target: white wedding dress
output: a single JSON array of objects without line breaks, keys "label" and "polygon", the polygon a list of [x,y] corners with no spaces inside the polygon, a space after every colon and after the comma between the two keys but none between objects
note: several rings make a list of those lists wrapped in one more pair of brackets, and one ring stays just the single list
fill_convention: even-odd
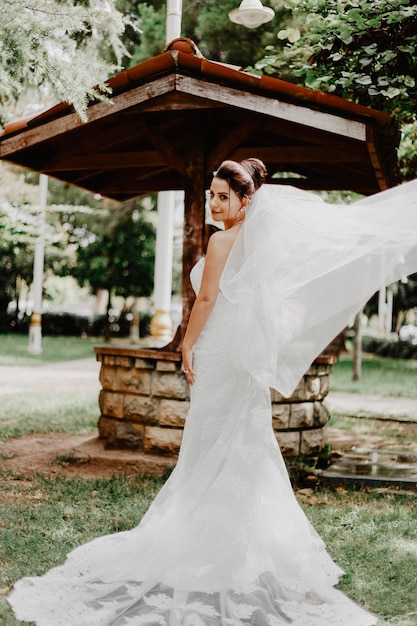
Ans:
[{"label": "white wedding dress", "polygon": [[[343,572],[333,561],[296,501],[272,428],[268,372],[263,376],[257,359],[247,365],[243,353],[237,354],[237,341],[244,343],[247,337],[238,333],[252,325],[252,342],[257,336],[253,321],[239,310],[246,303],[237,297],[239,279],[238,262],[243,237],[247,236],[242,227],[225,270],[216,304],[195,348],[196,381],[191,390],[191,402],[177,466],[139,525],[132,530],[98,538],[72,551],[63,565],[51,570],[42,577],[25,578],[17,582],[9,600],[18,618],[46,626],[369,626],[378,620],[334,588]],[[204,264],[203,258],[192,271],[193,286],[198,292]],[[295,379],[310,357],[308,350],[303,362],[297,362],[292,375]],[[266,314],[261,301],[255,300],[255,316]],[[250,271],[246,266],[244,284],[251,280]],[[283,389],[290,385],[286,368]],[[294,285],[301,283],[297,275]],[[274,371],[274,362],[268,371]]]}]

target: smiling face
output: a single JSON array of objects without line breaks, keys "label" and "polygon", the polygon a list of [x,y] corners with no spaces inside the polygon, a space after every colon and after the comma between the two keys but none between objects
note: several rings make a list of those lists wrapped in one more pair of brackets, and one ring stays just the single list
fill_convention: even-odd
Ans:
[{"label": "smiling face", "polygon": [[213,220],[223,222],[226,229],[243,220],[245,215],[244,208],[246,204],[246,197],[242,200],[230,187],[228,182],[222,179],[214,177],[209,192],[209,204]]}]

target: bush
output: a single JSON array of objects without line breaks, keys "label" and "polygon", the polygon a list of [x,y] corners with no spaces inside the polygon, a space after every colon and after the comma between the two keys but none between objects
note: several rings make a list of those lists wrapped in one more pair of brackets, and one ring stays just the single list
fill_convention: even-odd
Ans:
[{"label": "bush", "polygon": [[[107,315],[86,316],[67,312],[45,312],[42,316],[42,334],[45,336],[84,336],[99,337],[104,336],[107,322]],[[22,314],[17,317],[12,314],[3,313],[0,317],[0,333],[7,333],[14,332],[26,335],[29,331],[30,316]],[[110,335],[113,337],[129,337],[130,331],[131,315],[125,313],[119,314],[112,313],[109,317],[110,327]],[[141,315],[139,326],[139,333],[142,338],[149,334],[151,315],[147,313]]]},{"label": "bush", "polygon": [[363,351],[385,357],[395,358],[412,359],[417,358],[417,345],[405,341],[373,337],[364,335],[362,343]]}]

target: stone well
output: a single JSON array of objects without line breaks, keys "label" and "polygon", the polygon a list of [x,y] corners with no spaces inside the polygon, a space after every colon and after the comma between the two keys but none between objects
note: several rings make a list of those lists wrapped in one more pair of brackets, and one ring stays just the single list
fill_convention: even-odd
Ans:
[{"label": "stone well", "polygon": [[[128,448],[151,454],[177,455],[180,446],[183,428],[189,407],[189,387],[181,368],[181,354],[148,349],[138,349],[108,345],[94,348],[98,359],[101,363],[100,380],[102,388],[99,399],[101,416],[98,425],[100,438],[108,448]],[[308,370],[290,398],[285,398],[275,391],[271,391],[273,428],[283,453],[286,457],[294,457],[303,454],[315,454],[325,446],[324,427],[330,416],[324,400],[329,390],[329,375],[336,357],[331,355],[321,355]]]}]

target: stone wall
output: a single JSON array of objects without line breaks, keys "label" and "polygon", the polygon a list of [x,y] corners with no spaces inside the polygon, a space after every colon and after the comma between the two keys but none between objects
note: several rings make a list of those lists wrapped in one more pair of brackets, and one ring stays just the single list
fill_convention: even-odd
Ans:
[{"label": "stone wall", "polygon": [[[189,406],[189,388],[181,369],[180,354],[148,349],[122,348],[114,346],[101,346],[96,348],[97,359],[101,362],[100,377],[102,388],[99,401],[101,415],[98,423],[99,435],[106,447],[135,449],[146,453],[174,455],[178,452],[182,436],[182,431]],[[300,382],[292,397],[288,399],[275,392],[271,392],[273,428],[284,455],[288,457],[319,452],[325,444],[324,427],[329,418],[329,412],[323,401],[329,390],[329,376],[335,356],[321,356],[313,364]]]}]

